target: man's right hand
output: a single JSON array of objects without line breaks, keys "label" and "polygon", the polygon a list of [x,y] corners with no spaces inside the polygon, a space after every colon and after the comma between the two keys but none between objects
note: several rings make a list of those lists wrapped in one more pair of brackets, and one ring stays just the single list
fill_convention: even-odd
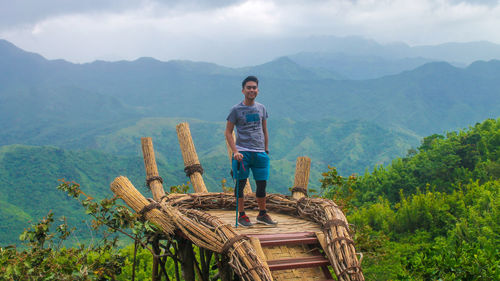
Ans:
[{"label": "man's right hand", "polygon": [[234,153],[233,154],[233,158],[238,161],[241,162],[243,158],[243,155],[241,153],[237,152],[236,152]]}]

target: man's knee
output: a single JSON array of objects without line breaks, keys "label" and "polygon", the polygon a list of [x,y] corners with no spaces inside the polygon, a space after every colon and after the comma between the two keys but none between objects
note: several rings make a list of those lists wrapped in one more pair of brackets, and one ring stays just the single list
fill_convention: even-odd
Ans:
[{"label": "man's knee", "polygon": [[257,180],[256,183],[257,188],[256,189],[256,196],[257,198],[261,198],[266,197],[266,189],[267,181],[265,180]]},{"label": "man's knee", "polygon": [[247,179],[243,179],[238,181],[238,188],[234,190],[235,197],[237,194],[236,192],[238,191],[238,196],[239,198],[243,198],[244,194],[243,192],[244,190],[245,184],[246,186]]}]

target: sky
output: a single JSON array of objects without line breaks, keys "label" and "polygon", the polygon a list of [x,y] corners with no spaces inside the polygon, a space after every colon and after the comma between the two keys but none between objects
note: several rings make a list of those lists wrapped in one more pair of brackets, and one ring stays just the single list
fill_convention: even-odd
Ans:
[{"label": "sky", "polygon": [[207,1],[195,0],[43,0],[0,0],[0,39],[5,39],[25,50],[38,53],[49,59],[63,59],[77,63],[91,62],[95,60],[132,60],[142,57],[151,57],[164,61],[179,59],[212,62],[228,66],[256,65],[272,58],[277,52],[260,53],[259,57],[248,55],[260,48],[271,48],[275,41],[278,49],[289,38],[306,41],[311,37],[326,36],[340,37],[359,36],[383,44],[402,42],[412,46],[419,45],[434,45],[447,42],[489,41],[500,45],[500,0],[269,0],[211,0]]}]

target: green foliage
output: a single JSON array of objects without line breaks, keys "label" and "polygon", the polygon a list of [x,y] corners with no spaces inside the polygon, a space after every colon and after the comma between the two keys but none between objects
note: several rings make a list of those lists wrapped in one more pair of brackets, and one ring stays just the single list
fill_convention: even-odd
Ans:
[{"label": "green foliage", "polygon": [[382,195],[388,198],[392,204],[401,200],[401,190],[406,194],[415,194],[417,190],[429,188],[432,190],[450,193],[460,184],[466,184],[471,181],[479,180],[483,182],[500,178],[500,120],[488,119],[482,123],[478,124],[466,131],[452,132],[446,134],[446,136],[433,135],[424,139],[418,153],[410,154],[406,157],[393,160],[392,164],[385,168],[381,166],[375,168],[371,174],[365,174],[358,182],[355,188],[358,196],[355,201],[359,204],[375,200],[377,196]]},{"label": "green foliage", "polygon": [[32,225],[19,236],[20,240],[25,242],[24,247],[19,250],[14,246],[0,247],[0,280],[106,280],[115,279],[120,272],[123,265],[123,259],[116,250],[116,240],[111,241],[104,239],[99,243],[87,247],[83,244],[70,248],[63,247],[63,243],[70,235],[71,231],[64,218],[60,219],[64,222],[57,226],[55,234],[49,230],[54,221],[53,213],[49,214],[36,224]]},{"label": "green foliage", "polygon": [[[81,243],[73,244],[71,249],[64,247],[65,241],[72,236],[74,229],[70,229],[66,222],[65,218],[60,219],[64,222],[55,228],[55,233],[51,232],[51,225],[54,221],[53,213],[50,213],[38,223],[25,230],[19,237],[21,241],[25,241],[24,247],[20,250],[14,246],[0,248],[0,280],[131,280],[134,273],[136,280],[145,280],[152,277],[152,249],[148,248],[147,242],[154,235],[161,235],[161,231],[152,223],[142,221],[126,207],[116,204],[117,198],[105,198],[98,202],[83,192],[78,183],[60,180],[59,190],[66,192],[70,197],[77,199],[84,208],[86,213],[93,218],[91,224],[95,239],[87,246]],[[138,256],[130,255],[134,245],[119,249],[119,237],[130,237],[138,248]],[[173,272],[173,262],[169,261],[166,267],[169,272]],[[136,262],[135,271],[133,266]]]},{"label": "green foliage", "polygon": [[321,189],[323,192],[323,197],[332,200],[338,204],[343,210],[345,212],[353,207],[350,204],[354,195],[353,185],[355,184],[357,179],[354,174],[346,178],[338,174],[337,170],[335,167],[328,165],[329,171],[322,173],[323,178],[320,179],[321,185]]},{"label": "green foliage", "polygon": [[[353,208],[349,209],[348,221],[356,226],[354,237],[357,243],[357,250],[365,254],[363,267],[367,280],[500,280],[500,176],[497,172],[499,161],[500,119],[498,120],[487,120],[466,131],[455,133],[449,133],[445,136],[434,135],[424,139],[418,153],[414,151],[405,158],[395,160],[387,168],[377,167],[372,174],[366,174],[358,179],[352,186],[353,192],[352,202]],[[336,173],[325,173],[326,178],[336,179]],[[343,184],[331,184],[330,193]]]},{"label": "green foliage", "polygon": [[179,193],[183,194],[187,193],[190,187],[189,184],[191,183],[187,182],[188,183],[184,184],[173,186],[170,187],[170,192],[173,193]]}]

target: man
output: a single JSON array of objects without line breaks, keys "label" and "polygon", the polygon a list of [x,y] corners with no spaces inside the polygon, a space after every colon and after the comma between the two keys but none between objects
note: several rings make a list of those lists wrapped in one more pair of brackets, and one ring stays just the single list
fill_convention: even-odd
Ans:
[{"label": "man", "polygon": [[[267,121],[268,115],[265,107],[261,104],[254,101],[259,93],[258,84],[258,79],[254,76],[248,76],[242,83],[242,92],[244,96],[244,100],[232,107],[227,119],[227,123],[225,133],[226,139],[232,150],[233,154],[232,166],[234,175],[238,183],[234,193],[238,192],[238,210],[239,214],[238,223],[245,227],[253,226],[250,220],[245,213],[244,206],[245,201],[243,191],[245,185],[251,168],[256,185],[256,198],[259,209],[259,213],[256,220],[259,223],[270,225],[277,225],[266,212],[266,186],[269,175],[268,138]],[[237,131],[236,143],[234,142],[232,133],[235,126]]]}]

